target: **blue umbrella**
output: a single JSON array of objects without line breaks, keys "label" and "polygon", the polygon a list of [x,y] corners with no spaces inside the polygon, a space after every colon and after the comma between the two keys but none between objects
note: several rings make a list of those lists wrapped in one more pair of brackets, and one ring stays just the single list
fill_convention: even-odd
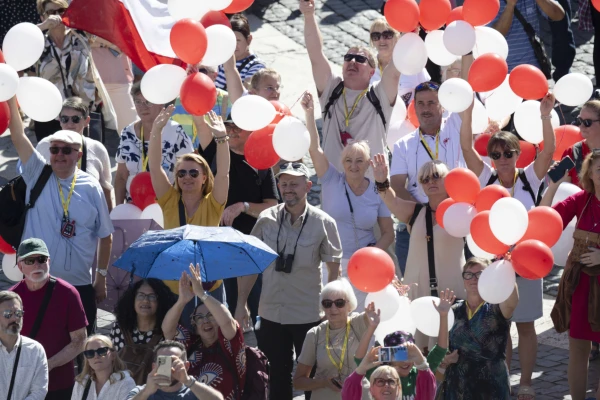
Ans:
[{"label": "blue umbrella", "polygon": [[190,225],[162,231],[149,231],[141,235],[121,256],[113,265],[143,278],[155,278],[165,280],[179,280],[183,271],[189,272],[189,265],[198,263],[201,267],[201,274],[203,282],[212,281],[261,273],[277,258],[277,254],[268,246],[256,237],[244,234],[230,227],[206,227]]}]

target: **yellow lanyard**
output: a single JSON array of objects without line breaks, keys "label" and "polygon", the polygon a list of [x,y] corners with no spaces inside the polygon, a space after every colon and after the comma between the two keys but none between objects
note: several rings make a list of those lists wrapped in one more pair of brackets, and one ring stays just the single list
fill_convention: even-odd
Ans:
[{"label": "yellow lanyard", "polygon": [[380,73],[381,79],[383,76],[383,68],[379,62],[379,66],[378,66]]},{"label": "yellow lanyard", "polygon": [[140,127],[141,149],[142,155],[142,172],[147,170],[148,158],[148,156],[145,151],[144,140],[144,129],[142,124]]},{"label": "yellow lanyard", "polygon": [[345,336],[340,359],[339,364],[335,361],[331,353],[332,347],[330,343],[330,329],[329,324],[327,324],[326,333],[326,347],[328,356],[330,360],[335,367],[340,375],[343,367],[343,362],[345,357],[349,336],[350,324],[351,323],[347,322]]},{"label": "yellow lanyard", "polygon": [[467,307],[467,312],[468,320],[471,320],[473,317],[481,308],[485,303],[485,301],[483,301],[476,309],[474,312],[472,312],[468,304],[469,303],[466,303]]},{"label": "yellow lanyard", "polygon": [[[514,194],[516,182],[518,178],[518,171],[515,171],[515,174],[512,188],[511,189],[511,197],[514,197]],[[502,186],[504,187],[504,185],[501,180],[499,176],[498,175],[498,179]]]},{"label": "yellow lanyard", "polygon": [[57,176],[57,181],[59,192],[60,197],[63,210],[63,218],[64,218],[68,219],[69,211],[68,213],[69,206],[74,189],[76,181],[76,178],[77,170],[75,170],[74,174],[67,199],[66,201],[65,201],[60,180]]},{"label": "yellow lanyard", "polygon": [[440,138],[439,132],[439,128],[436,134],[436,149],[435,156],[432,152],[430,148],[425,140],[423,135],[420,129],[419,128],[419,133],[421,142],[425,148],[429,155],[432,160],[437,160],[439,156],[439,136]]},{"label": "yellow lanyard", "polygon": [[348,128],[350,119],[354,112],[360,100],[364,97],[368,90],[368,88],[364,90],[359,94],[354,103],[351,110],[349,111],[348,112],[348,107],[347,105],[345,87],[342,93],[343,95],[345,111],[345,124]]}]

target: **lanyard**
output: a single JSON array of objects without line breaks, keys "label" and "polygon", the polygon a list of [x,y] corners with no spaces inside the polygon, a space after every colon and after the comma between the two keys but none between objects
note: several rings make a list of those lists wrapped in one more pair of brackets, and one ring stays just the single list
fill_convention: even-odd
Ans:
[{"label": "lanyard", "polygon": [[143,125],[140,125],[140,134],[142,150],[142,171],[146,171],[147,170],[148,160],[148,156],[146,153],[145,149],[144,134],[144,130]]},{"label": "lanyard", "polygon": [[425,140],[423,135],[420,129],[419,128],[419,132],[420,140],[423,146],[432,160],[437,160],[439,156],[439,128],[436,134],[436,148],[435,157],[430,148]]},{"label": "lanyard", "polygon": [[346,98],[346,97],[345,87],[342,92],[344,101],[345,113],[345,124],[348,128],[350,119],[354,112],[360,100],[364,97],[368,90],[368,88],[362,91],[357,97],[350,111],[348,109]]},{"label": "lanyard", "polygon": [[468,302],[466,303],[467,305],[467,312],[468,320],[471,320],[473,317],[481,308],[485,303],[485,301],[483,301],[476,309],[476,310],[472,312],[468,304]]},{"label": "lanyard", "polygon": [[68,211],[69,206],[74,189],[76,181],[77,170],[75,170],[74,174],[68,195],[67,200],[65,201],[60,180],[57,176],[57,181],[59,192],[60,197],[63,210],[63,217],[64,219],[68,219],[69,212]]},{"label": "lanyard", "polygon": [[[306,214],[305,215],[295,244],[294,249],[292,254],[295,255],[299,239],[308,219],[308,210],[306,210]],[[281,231],[282,226],[285,218],[285,214],[283,209],[282,211],[281,218],[278,231],[276,242],[277,249],[277,253],[280,254],[279,245],[279,239]],[[284,248],[280,251],[285,251],[287,244],[287,234],[286,236],[286,244],[284,244]]]},{"label": "lanyard", "polygon": [[[515,171],[515,174],[513,184],[511,191],[511,197],[515,197],[514,196],[515,187],[518,176],[518,171]],[[498,179],[502,186],[504,186],[504,185],[501,180],[499,176],[498,175]]]},{"label": "lanyard", "polygon": [[333,365],[335,366],[341,376],[341,373],[346,352],[349,336],[350,324],[351,323],[347,322],[345,336],[340,359],[339,364],[335,361],[331,353],[331,349],[332,347],[330,343],[330,327],[327,323],[326,334],[326,347],[328,356]]}]

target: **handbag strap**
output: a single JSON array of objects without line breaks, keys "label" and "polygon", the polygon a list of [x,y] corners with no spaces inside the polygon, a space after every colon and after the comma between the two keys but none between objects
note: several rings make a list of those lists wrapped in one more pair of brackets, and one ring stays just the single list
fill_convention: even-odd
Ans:
[{"label": "handbag strap", "polygon": [[22,338],[21,336],[20,341],[17,350],[16,357],[14,362],[12,374],[8,392],[7,400],[10,400],[12,395],[13,390],[16,377],[17,370],[21,352],[22,344]]},{"label": "handbag strap", "polygon": [[91,377],[90,377],[87,382],[82,396],[82,400],[86,400],[88,396],[91,386],[92,381]]},{"label": "handbag strap", "polygon": [[44,315],[46,311],[52,295],[54,289],[57,281],[54,277],[50,277],[49,282],[47,286],[41,306],[33,326],[29,335],[30,338],[33,339],[36,337],[42,322]]},{"label": "handbag strap", "polygon": [[178,201],[179,218],[180,226],[183,226],[187,225],[186,211],[185,210],[184,203],[183,203],[181,195],[180,194],[179,203]]},{"label": "handbag strap", "polygon": [[51,40],[52,39],[47,39],[50,41],[50,45],[53,53],[53,55],[56,60],[58,64],[61,76],[61,78],[63,85],[63,90],[65,98],[65,99],[71,97],[67,88],[65,76],[68,76],[70,69],[70,58],[66,66],[67,69],[66,74],[63,71],[62,65],[60,57],[59,57],[55,47]]},{"label": "handbag strap", "polygon": [[[536,35],[535,29],[533,27],[525,18],[521,13],[515,5],[514,10],[514,16],[516,17],[523,27],[525,31],[528,36],[532,37]],[[506,0],[503,0],[505,4],[506,4]]]},{"label": "handbag strap", "polygon": [[80,169],[85,172],[86,172],[87,160],[87,147],[85,138],[83,138],[82,143],[82,151],[83,155],[82,156]]},{"label": "handbag strap", "polygon": [[436,277],[434,251],[434,239],[433,230],[432,211],[429,202],[426,206],[426,213],[427,251],[428,255],[429,275],[429,286],[431,291],[431,295],[438,298],[438,282]]}]

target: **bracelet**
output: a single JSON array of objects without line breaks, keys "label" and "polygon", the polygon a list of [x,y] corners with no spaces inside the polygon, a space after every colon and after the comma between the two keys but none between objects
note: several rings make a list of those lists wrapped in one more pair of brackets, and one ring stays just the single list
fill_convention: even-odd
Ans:
[{"label": "bracelet", "polygon": [[225,136],[218,137],[214,136],[214,139],[217,144],[222,144],[228,141],[230,137],[229,135],[223,135]]},{"label": "bracelet", "polygon": [[205,291],[203,295],[199,297],[202,302],[205,302],[207,298],[209,295],[209,293]]},{"label": "bracelet", "polygon": [[437,371],[443,375],[444,373],[445,375],[446,369],[446,368],[439,367],[438,366]]},{"label": "bracelet", "polygon": [[383,182],[375,182],[376,191],[379,192],[384,192],[388,189],[390,188],[390,184],[389,179],[387,179]]},{"label": "bracelet", "polygon": [[541,119],[544,120],[550,120],[552,119],[552,115],[545,115],[547,116],[541,115]]},{"label": "bracelet", "polygon": [[429,368],[429,365],[427,361],[426,360],[421,364],[416,366],[416,369],[419,370],[425,370]]},{"label": "bracelet", "polygon": [[190,377],[191,383],[188,385],[184,385],[185,387],[189,389],[190,387],[191,389],[191,385],[192,387],[196,381],[196,379],[192,376]]}]

